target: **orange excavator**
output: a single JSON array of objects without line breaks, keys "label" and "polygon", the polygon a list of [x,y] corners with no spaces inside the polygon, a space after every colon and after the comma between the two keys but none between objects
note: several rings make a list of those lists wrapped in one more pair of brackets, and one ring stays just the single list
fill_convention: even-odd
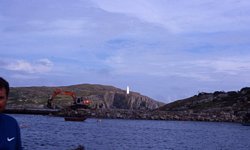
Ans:
[{"label": "orange excavator", "polygon": [[47,107],[49,108],[53,108],[52,106],[52,102],[56,96],[60,94],[63,95],[68,95],[72,97],[73,101],[73,105],[70,106],[71,109],[79,109],[77,108],[91,109],[90,104],[91,106],[92,101],[88,100],[89,99],[84,99],[81,97],[78,98],[74,92],[68,91],[64,91],[60,89],[55,89],[53,93],[49,98],[47,102]]}]

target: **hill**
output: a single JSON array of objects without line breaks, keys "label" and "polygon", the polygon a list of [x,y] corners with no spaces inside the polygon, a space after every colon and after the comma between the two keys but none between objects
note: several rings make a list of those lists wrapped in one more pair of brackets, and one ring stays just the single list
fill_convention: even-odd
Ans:
[{"label": "hill", "polygon": [[188,116],[195,116],[201,120],[209,120],[214,118],[215,120],[218,119],[218,121],[237,121],[242,120],[245,114],[250,113],[250,88],[248,87],[244,87],[246,88],[243,88],[239,91],[231,91],[227,92],[221,91],[217,91],[213,93],[207,93],[203,92],[189,98],[184,99],[173,102],[165,105],[157,109],[158,110],[163,111],[174,112],[178,112],[183,114],[183,117]]},{"label": "hill", "polygon": [[[103,106],[103,108],[114,109],[125,109],[144,110],[148,110],[155,109],[164,104],[141,94],[136,92],[131,92],[127,95],[125,90],[120,89],[112,86],[92,84],[80,84],[78,85],[65,86],[53,87],[47,87],[43,86],[39,87],[11,87],[10,92],[8,103],[8,107],[11,108],[19,107],[24,108],[46,108],[48,98],[52,94],[54,90],[58,88],[64,91],[70,91],[75,92],[77,97],[82,97],[93,101],[92,105]],[[73,103],[71,96],[59,95],[53,101],[57,107],[61,107],[71,105]]]}]

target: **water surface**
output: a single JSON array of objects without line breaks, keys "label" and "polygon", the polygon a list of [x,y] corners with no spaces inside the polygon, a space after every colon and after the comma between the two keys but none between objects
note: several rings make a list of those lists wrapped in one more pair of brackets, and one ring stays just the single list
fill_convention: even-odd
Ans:
[{"label": "water surface", "polygon": [[22,139],[23,147],[27,150],[68,150],[76,148],[79,145],[84,145],[85,149],[90,150],[140,150],[138,149],[147,150],[161,150],[166,149],[166,150],[201,149],[214,150],[218,149],[237,150],[250,150],[250,126],[242,126],[241,124],[233,123],[202,122],[180,121],[162,121],[140,120],[129,120],[107,119],[103,119],[99,121],[96,119],[88,119],[83,122],[65,122],[63,118],[37,115],[11,115],[17,119],[21,127]]}]

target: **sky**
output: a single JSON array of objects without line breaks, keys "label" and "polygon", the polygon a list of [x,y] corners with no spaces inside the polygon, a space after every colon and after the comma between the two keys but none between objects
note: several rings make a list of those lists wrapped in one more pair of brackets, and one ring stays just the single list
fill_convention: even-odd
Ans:
[{"label": "sky", "polygon": [[8,80],[12,87],[41,86],[62,86],[87,83],[109,85],[126,90],[127,85],[133,91],[138,92],[159,101],[167,103],[192,96],[202,92],[227,91],[237,91],[244,87],[250,86],[250,1],[244,0],[165,0],[47,0],[0,0],[0,75]]}]

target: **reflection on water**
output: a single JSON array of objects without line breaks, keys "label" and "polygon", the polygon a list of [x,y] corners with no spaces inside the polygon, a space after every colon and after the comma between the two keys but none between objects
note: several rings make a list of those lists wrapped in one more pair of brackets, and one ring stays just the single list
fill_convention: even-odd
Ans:
[{"label": "reflection on water", "polygon": [[76,148],[80,145],[84,145],[85,149],[90,150],[123,150],[132,149],[136,150],[140,149],[145,150],[154,149],[181,149],[208,149],[215,150],[213,149],[246,150],[250,150],[250,127],[241,125],[236,123],[224,123],[202,122],[176,121],[160,121],[138,120],[116,120],[104,119],[100,120],[96,119],[88,119],[84,122],[65,122],[63,118],[37,115],[11,115],[17,119],[21,127],[23,145],[25,149],[30,150],[62,150],[66,149],[67,150]]}]

